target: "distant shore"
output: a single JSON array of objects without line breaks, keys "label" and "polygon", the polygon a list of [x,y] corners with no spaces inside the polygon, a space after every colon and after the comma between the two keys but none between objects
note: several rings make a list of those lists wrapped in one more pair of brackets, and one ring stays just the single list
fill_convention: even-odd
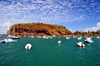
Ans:
[{"label": "distant shore", "polygon": [[[84,35],[85,36],[81,35],[60,35],[63,36],[72,36],[83,37],[98,37],[96,36],[100,37],[100,35],[90,35],[92,36]],[[1,36],[9,36],[6,34],[2,35],[4,34],[0,35]],[[50,35],[42,35],[43,36],[52,36]],[[28,35],[26,36],[30,36],[32,35]],[[39,35],[35,35],[38,36],[39,36]],[[33,34],[33,36],[34,36],[34,35]],[[41,36],[41,35],[40,35],[40,36]]]}]

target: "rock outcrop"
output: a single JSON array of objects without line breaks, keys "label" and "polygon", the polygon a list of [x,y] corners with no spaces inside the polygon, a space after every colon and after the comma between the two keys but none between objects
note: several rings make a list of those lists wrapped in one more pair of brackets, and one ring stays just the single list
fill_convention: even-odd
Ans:
[{"label": "rock outcrop", "polygon": [[7,34],[14,35],[18,35],[25,36],[23,35],[30,36],[30,35],[39,36],[40,35],[41,36],[45,36],[43,35],[47,36],[54,35],[59,36],[72,34],[73,33],[64,27],[59,25],[46,24],[40,23],[21,23],[19,24],[15,24],[11,26],[7,32]]}]

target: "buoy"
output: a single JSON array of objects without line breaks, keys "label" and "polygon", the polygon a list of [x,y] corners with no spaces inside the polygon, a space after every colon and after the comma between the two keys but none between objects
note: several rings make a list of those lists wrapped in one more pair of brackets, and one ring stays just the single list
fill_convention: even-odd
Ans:
[{"label": "buoy", "polygon": [[25,47],[25,49],[31,49],[32,45],[31,44],[27,44]]}]

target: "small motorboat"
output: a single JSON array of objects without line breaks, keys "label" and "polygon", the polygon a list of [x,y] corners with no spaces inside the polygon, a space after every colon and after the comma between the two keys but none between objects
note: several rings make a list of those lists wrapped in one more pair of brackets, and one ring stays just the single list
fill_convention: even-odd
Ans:
[{"label": "small motorboat", "polygon": [[47,40],[49,37],[46,37]]},{"label": "small motorboat", "polygon": [[76,38],[79,40],[80,40],[83,38],[81,37]]},{"label": "small motorboat", "polygon": [[58,44],[62,43],[60,42],[62,41],[58,41]]},{"label": "small motorboat", "polygon": [[52,36],[49,37],[52,39]]},{"label": "small motorboat", "polygon": [[27,37],[25,35],[22,37]]},{"label": "small motorboat", "polygon": [[33,34],[31,37],[32,38],[34,38]]},{"label": "small motorboat", "polygon": [[25,47],[25,49],[29,50],[30,48],[31,50],[32,45],[31,44],[27,44]]},{"label": "small motorboat", "polygon": [[8,43],[17,42],[17,40],[14,40],[9,37],[8,37],[5,39],[0,41],[2,43]]},{"label": "small motorboat", "polygon": [[99,36],[98,36],[97,37],[99,40],[100,38]]},{"label": "small motorboat", "polygon": [[46,38],[46,36],[43,36],[43,38]]},{"label": "small motorboat", "polygon": [[70,39],[70,37],[66,37],[66,39]]},{"label": "small motorboat", "polygon": [[82,42],[78,42],[77,45],[80,47],[85,47],[85,46]]},{"label": "small motorboat", "polygon": [[84,40],[86,43],[93,43],[95,41],[91,40],[91,38],[88,38]]},{"label": "small motorboat", "polygon": [[52,35],[52,37],[56,37],[56,35]]}]

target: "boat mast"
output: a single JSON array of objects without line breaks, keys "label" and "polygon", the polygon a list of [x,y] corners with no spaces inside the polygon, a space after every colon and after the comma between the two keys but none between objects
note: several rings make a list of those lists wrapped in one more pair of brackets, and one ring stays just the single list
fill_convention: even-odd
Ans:
[{"label": "boat mast", "polygon": [[18,35],[18,23],[17,25],[17,37]]},{"label": "boat mast", "polygon": [[8,22],[8,31],[9,33],[8,34],[10,35],[10,31],[9,24]]},{"label": "boat mast", "polygon": [[15,28],[14,26],[13,33],[15,37]]}]

